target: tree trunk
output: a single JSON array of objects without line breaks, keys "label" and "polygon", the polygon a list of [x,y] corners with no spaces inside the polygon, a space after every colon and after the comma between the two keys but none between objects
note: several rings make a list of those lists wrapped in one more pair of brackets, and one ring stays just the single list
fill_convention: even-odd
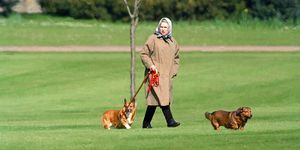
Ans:
[{"label": "tree trunk", "polygon": [[132,18],[131,20],[130,37],[130,41],[131,57],[131,62],[130,75],[130,79],[131,83],[130,85],[130,89],[131,99],[135,94],[135,65],[136,61],[135,54],[136,50],[135,45],[135,36],[136,28],[135,23],[136,25],[136,19]]},{"label": "tree trunk", "polygon": [[132,13],[128,4],[127,0],[124,0],[124,2],[126,6],[128,13],[131,19],[130,36],[130,41],[131,59],[130,77],[130,89],[131,99],[134,100],[133,97],[135,94],[135,66],[136,60],[135,55],[136,51],[135,44],[135,35],[136,29],[138,22],[138,10],[140,6],[141,0],[135,0],[133,9],[134,7],[133,13]]}]

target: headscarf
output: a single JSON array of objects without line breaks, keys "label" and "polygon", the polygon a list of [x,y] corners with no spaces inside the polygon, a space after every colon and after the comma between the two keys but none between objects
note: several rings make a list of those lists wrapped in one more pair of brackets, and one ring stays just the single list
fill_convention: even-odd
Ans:
[{"label": "headscarf", "polygon": [[[166,17],[163,17],[159,22],[157,27],[156,28],[155,32],[153,33],[156,34],[158,38],[162,38],[166,41],[169,37],[170,40],[172,36],[172,23],[170,19]],[[169,31],[167,35],[163,35],[160,33],[160,29],[159,29],[162,22],[166,22],[169,26],[168,31],[169,29]]]}]

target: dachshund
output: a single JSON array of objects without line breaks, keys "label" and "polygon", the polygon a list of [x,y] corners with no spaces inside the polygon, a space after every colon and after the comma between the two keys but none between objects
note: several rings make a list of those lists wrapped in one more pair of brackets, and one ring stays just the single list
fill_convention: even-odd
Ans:
[{"label": "dachshund", "polygon": [[237,130],[237,129],[244,130],[244,128],[247,122],[247,120],[252,118],[252,111],[250,107],[241,107],[234,111],[230,111],[232,112],[221,110],[219,110],[211,113],[207,112],[205,113],[205,117],[210,121],[212,125],[215,130],[219,130],[220,125],[221,126],[224,126],[225,128]]}]

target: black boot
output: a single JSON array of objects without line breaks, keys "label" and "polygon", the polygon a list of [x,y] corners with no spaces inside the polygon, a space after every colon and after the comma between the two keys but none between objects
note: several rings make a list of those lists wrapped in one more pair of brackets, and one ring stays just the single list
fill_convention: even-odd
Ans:
[{"label": "black boot", "polygon": [[143,122],[143,126],[141,127],[146,128],[152,128],[151,124],[150,124],[156,109],[156,106],[148,106],[145,114]]},{"label": "black boot", "polygon": [[173,118],[170,108],[169,104],[168,106],[161,106],[162,111],[165,117],[167,124],[168,127],[176,127],[180,125],[180,123],[175,121]]}]

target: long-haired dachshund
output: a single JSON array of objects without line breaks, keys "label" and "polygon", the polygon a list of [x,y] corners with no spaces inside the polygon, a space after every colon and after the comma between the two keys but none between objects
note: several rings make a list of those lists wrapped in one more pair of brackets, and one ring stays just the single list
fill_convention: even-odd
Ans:
[{"label": "long-haired dachshund", "polygon": [[212,125],[215,130],[219,130],[219,127],[222,126],[229,129],[233,129],[237,130],[238,129],[243,130],[247,122],[247,120],[251,118],[252,116],[252,112],[250,107],[241,107],[234,111],[230,111],[232,112],[221,110],[219,110],[211,113],[207,112],[205,113],[205,117],[210,121]]}]

